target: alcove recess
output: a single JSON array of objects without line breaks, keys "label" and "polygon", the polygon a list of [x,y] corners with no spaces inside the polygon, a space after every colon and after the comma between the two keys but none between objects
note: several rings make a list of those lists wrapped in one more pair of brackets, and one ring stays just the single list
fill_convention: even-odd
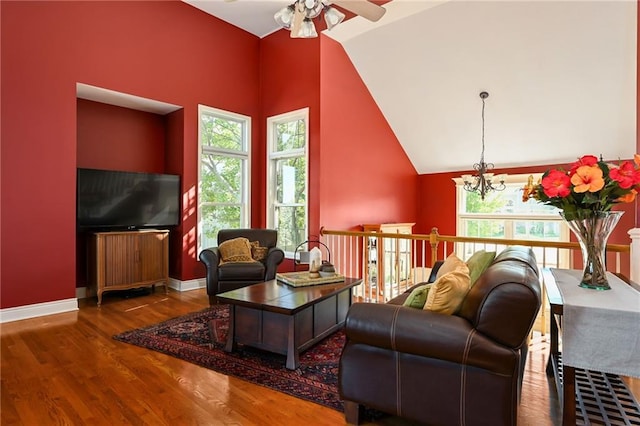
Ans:
[{"label": "alcove recess", "polygon": [[[77,154],[75,167],[184,175],[181,160],[184,150],[184,114],[181,106],[81,83],[76,83],[76,115],[77,135],[76,146]],[[78,297],[84,297],[87,284],[87,243],[89,231],[78,229],[76,237],[76,285]],[[174,231],[169,238],[169,274],[175,276],[180,276],[178,269],[179,244],[174,244],[182,239],[177,235],[172,238]]]}]

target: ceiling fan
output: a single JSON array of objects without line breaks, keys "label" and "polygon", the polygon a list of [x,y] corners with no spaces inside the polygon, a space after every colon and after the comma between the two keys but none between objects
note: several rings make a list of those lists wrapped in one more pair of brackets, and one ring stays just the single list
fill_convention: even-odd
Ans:
[{"label": "ceiling fan", "polygon": [[274,18],[280,26],[291,31],[291,38],[309,38],[318,37],[312,20],[318,16],[324,11],[324,18],[329,30],[344,20],[345,15],[337,9],[331,7],[331,4],[335,4],[348,11],[374,22],[379,20],[385,14],[386,9],[378,5],[367,0],[295,0],[293,3],[283,8],[274,15]]}]

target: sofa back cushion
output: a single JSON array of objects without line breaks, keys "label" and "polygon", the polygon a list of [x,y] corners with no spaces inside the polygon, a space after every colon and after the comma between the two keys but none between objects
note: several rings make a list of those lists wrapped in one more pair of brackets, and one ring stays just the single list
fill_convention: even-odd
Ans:
[{"label": "sofa back cushion", "polygon": [[467,319],[474,327],[479,332],[506,346],[517,349],[524,343],[533,325],[541,304],[541,293],[537,265],[534,253],[531,248],[519,246],[510,246],[498,255],[493,262],[478,279],[465,298],[463,302],[458,315]]}]

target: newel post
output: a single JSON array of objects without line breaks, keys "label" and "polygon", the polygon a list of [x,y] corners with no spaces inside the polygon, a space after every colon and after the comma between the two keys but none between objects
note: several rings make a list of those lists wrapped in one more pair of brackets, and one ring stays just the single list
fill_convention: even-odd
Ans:
[{"label": "newel post", "polygon": [[631,245],[630,262],[630,280],[636,283],[640,283],[640,228],[634,228],[627,232],[630,236],[632,241]]},{"label": "newel post", "polygon": [[431,238],[429,238],[431,249],[431,266],[433,266],[437,260],[438,237],[438,231],[437,227],[433,227],[429,236]]}]

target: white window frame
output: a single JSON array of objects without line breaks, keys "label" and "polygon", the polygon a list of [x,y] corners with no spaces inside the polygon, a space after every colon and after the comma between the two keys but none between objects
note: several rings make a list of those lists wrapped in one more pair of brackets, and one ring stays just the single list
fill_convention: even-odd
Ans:
[{"label": "white window frame", "polygon": [[[289,158],[304,156],[306,168],[305,173],[306,178],[305,185],[305,224],[304,235],[308,235],[309,229],[309,199],[308,195],[309,185],[309,107],[270,117],[267,118],[267,202],[266,210],[267,216],[267,225],[269,228],[276,229],[275,216],[275,209],[277,201],[276,196],[276,169],[275,165],[278,160]],[[285,151],[275,152],[276,136],[276,125],[297,120],[303,120],[305,123],[305,143],[304,148]],[[294,259],[294,252],[285,250],[285,257],[289,259]]]},{"label": "white window frame", "polygon": [[[465,227],[464,223],[465,219],[484,219],[489,220],[493,219],[504,221],[505,225],[505,239],[514,239],[514,229],[516,221],[538,220],[551,221],[560,223],[560,242],[570,242],[570,231],[565,221],[561,218],[559,214],[493,214],[465,213],[460,211],[463,201],[463,194],[467,191],[463,188],[464,182],[461,177],[452,179],[456,184],[456,235],[465,236]],[[530,176],[533,176],[533,181],[537,183],[542,176],[542,173],[531,173],[529,174],[517,174],[505,176],[505,184],[524,187]],[[564,267],[568,268],[571,263],[571,254],[566,250],[560,250],[558,256],[559,267]],[[542,266],[542,258],[538,261]],[[531,200],[532,203],[536,201]]]},{"label": "white window frame", "polygon": [[[202,207],[206,205],[223,205],[219,203],[205,203],[201,201],[202,167],[202,158],[203,154],[211,154],[224,156],[241,159],[245,161],[245,168],[242,178],[242,187],[240,208],[241,214],[240,222],[242,227],[248,228],[250,226],[251,206],[251,117],[199,104],[198,109],[198,182],[197,205],[197,241],[198,253],[207,247],[202,247],[203,223]],[[243,127],[243,150],[232,150],[203,145],[203,136],[202,122],[201,118],[203,114],[214,116],[218,118],[242,123]],[[236,205],[236,203],[225,204],[228,205]],[[187,199],[184,203],[188,203]]]}]

